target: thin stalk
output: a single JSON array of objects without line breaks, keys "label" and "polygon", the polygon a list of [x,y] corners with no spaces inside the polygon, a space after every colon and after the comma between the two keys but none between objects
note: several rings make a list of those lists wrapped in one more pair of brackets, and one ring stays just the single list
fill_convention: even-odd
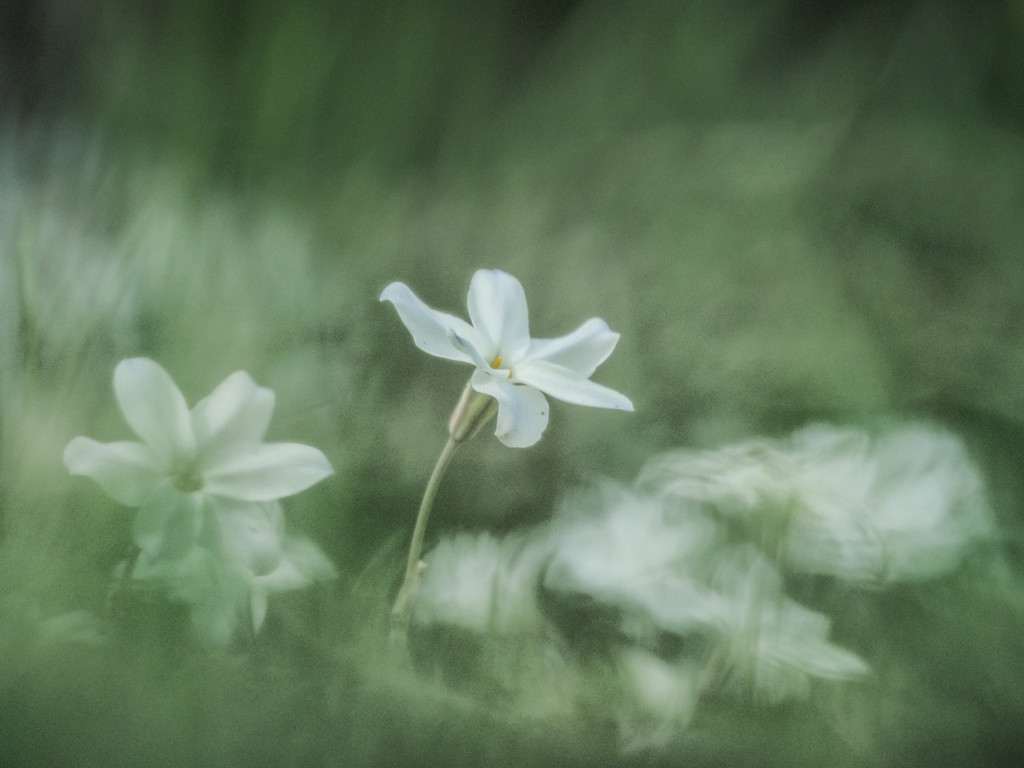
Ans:
[{"label": "thin stalk", "polygon": [[32,396],[39,362],[38,357],[39,347],[38,330],[36,326],[36,294],[34,265],[32,259],[34,254],[32,232],[26,229],[19,245],[15,264],[17,297],[19,304],[19,351],[22,363],[24,395],[27,399]]},{"label": "thin stalk", "polygon": [[396,648],[404,648],[406,641],[411,611],[423,565],[420,559],[429,515],[441,480],[459,443],[453,436],[448,438],[429,479],[419,509],[410,545],[404,579],[392,609],[390,639],[392,646]]},{"label": "thin stalk", "polygon": [[106,600],[106,607],[109,614],[113,615],[115,611],[119,612],[124,610],[124,598],[131,592],[131,580],[141,555],[141,549],[136,545],[132,543],[124,563],[124,568],[121,574],[112,581],[108,589]]},{"label": "thin stalk", "polygon": [[141,548],[133,543],[130,547],[128,556],[125,561],[125,567],[118,582],[118,588],[121,590],[127,590],[129,586],[142,552]]}]

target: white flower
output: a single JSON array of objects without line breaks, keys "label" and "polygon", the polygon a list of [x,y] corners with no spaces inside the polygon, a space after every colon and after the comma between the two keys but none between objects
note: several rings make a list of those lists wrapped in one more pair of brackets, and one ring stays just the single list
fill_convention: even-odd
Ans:
[{"label": "white flower", "polygon": [[718,640],[712,651],[705,683],[743,696],[752,694],[756,700],[774,704],[785,700],[806,698],[810,693],[812,680],[857,680],[868,674],[871,669],[858,655],[828,641],[832,622],[825,615],[806,608],[784,594],[782,579],[777,570],[751,544],[741,544],[722,552],[709,584],[720,598],[720,610],[717,618]]},{"label": "white flower", "polygon": [[638,653],[627,657],[641,694],[649,682],[654,702],[676,684],[680,717],[672,722],[684,722],[695,669],[702,669],[706,686],[752,692],[758,697],[771,702],[807,696],[812,679],[854,679],[867,673],[867,665],[854,654],[828,642],[829,619],[800,605],[784,595],[782,579],[776,570],[751,544],[729,545],[723,531],[697,504],[663,504],[658,499],[605,485],[602,496],[592,500],[588,515],[570,514],[544,573],[543,588],[581,600],[585,605],[614,607],[621,637],[643,647],[660,638],[673,637],[690,650],[663,666]]},{"label": "white flower", "polygon": [[269,594],[304,588],[318,581],[336,577],[335,569],[320,549],[308,540],[288,537],[281,540],[279,561],[271,572],[261,575],[237,562],[218,557],[204,547],[194,546],[178,560],[151,559],[143,553],[131,574],[133,581],[153,586],[172,599],[184,602],[190,607],[192,629],[196,637],[209,645],[226,646],[234,639],[242,621],[249,619],[253,636],[259,632],[265,619]]},{"label": "white flower", "polygon": [[[830,641],[830,618],[787,597],[780,572],[751,544],[731,544],[726,527],[701,504],[664,499],[606,482],[570,498],[551,520],[528,533],[516,533],[503,537],[460,535],[443,539],[428,557],[416,603],[416,623],[457,628],[486,638],[511,637],[521,660],[555,660],[599,695],[600,711],[616,721],[624,751],[668,747],[689,725],[703,694],[733,694],[767,704],[808,697],[814,685],[863,679],[871,670],[858,655]],[[462,679],[491,695],[491,681],[520,673],[505,666],[509,653],[475,655]],[[525,701],[533,703],[550,684],[563,685],[551,666],[544,676],[507,686]],[[582,694],[568,690],[565,707],[583,702]]]},{"label": "white flower", "polygon": [[556,339],[532,339],[529,334],[527,304],[523,287],[515,277],[498,270],[478,270],[472,278],[467,303],[472,325],[454,316],[428,308],[403,282],[392,283],[381,293],[381,301],[391,301],[419,347],[434,356],[476,365],[471,381],[473,389],[498,401],[496,436],[508,447],[527,447],[539,441],[548,421],[548,406],[545,394],[573,404],[633,411],[631,400],[613,390],[588,380],[598,366],[609,357],[619,338],[602,319],[591,318],[570,334]]},{"label": "white flower", "polygon": [[789,569],[873,585],[933,578],[954,571],[975,544],[994,538],[994,516],[987,502],[984,482],[961,440],[947,431],[925,424],[904,425],[872,435],[862,429],[816,424],[795,432],[787,441],[753,441],[712,451],[679,451],[654,458],[641,473],[640,485],[666,497],[707,503],[723,516],[736,518],[768,535],[758,537],[774,543],[771,553]]},{"label": "white flower", "polygon": [[615,660],[624,701],[618,708],[616,715],[623,752],[627,753],[666,748],[687,728],[696,710],[700,697],[701,666],[690,659],[667,661],[644,648],[636,646],[625,646],[615,652]]},{"label": "white flower", "polygon": [[701,581],[701,575],[709,569],[724,541],[724,530],[695,505],[668,509],[658,499],[615,486],[608,481],[591,493],[577,495],[565,505],[556,519],[555,548],[544,571],[543,588],[567,595],[584,596],[591,603],[614,607],[623,620],[622,632],[628,636],[642,637],[660,631],[682,634],[706,630],[713,622],[719,601]]},{"label": "white flower", "polygon": [[268,573],[260,574],[249,571],[247,581],[250,597],[250,614],[254,633],[258,632],[265,618],[269,595],[278,592],[296,590],[311,586],[314,582],[334,578],[337,574],[334,566],[316,544],[306,539],[290,537],[284,541],[282,556],[276,568]]},{"label": "white flower", "polygon": [[421,626],[444,625],[463,628],[475,633],[531,631],[542,623],[536,602],[538,580],[550,554],[550,545],[544,528],[531,535],[509,535],[499,539],[487,534],[473,535],[466,533],[444,538],[428,556],[414,604],[414,620]]},{"label": "white flower", "polygon": [[66,447],[63,460],[70,474],[90,476],[118,503],[139,508],[133,536],[136,543],[150,558],[181,557],[199,540],[218,553],[263,573],[273,569],[280,559],[281,510],[276,500],[302,491],[333,472],[322,452],[301,444],[263,442],[274,405],[273,391],[257,386],[244,370],[232,374],[189,412],[184,397],[164,368],[147,358],[132,358],[120,362],[114,372],[114,388],[120,411],[141,442],[101,443],[85,437],[75,437]]}]

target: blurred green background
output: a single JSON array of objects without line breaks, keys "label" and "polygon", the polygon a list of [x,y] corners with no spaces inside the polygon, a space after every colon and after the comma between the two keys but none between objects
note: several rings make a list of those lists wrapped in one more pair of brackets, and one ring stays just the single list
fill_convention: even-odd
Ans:
[{"label": "blurred green background", "polygon": [[[420,354],[379,291],[393,279],[408,283],[429,305],[460,315],[474,269],[503,268],[525,284],[535,336],[559,336],[598,314],[623,338],[595,379],[632,397],[632,415],[553,404],[550,427],[537,447],[513,452],[486,433],[456,459],[441,490],[430,532],[515,529],[545,519],[562,494],[598,475],[629,481],[655,451],[782,433],[817,418],[852,423],[890,416],[938,419],[963,433],[989,477],[1014,584],[1019,584],[1024,416],[1024,7],[1019,0],[620,2],[593,0],[213,1],[9,0],[0,7],[0,594],[0,750],[9,765],[582,765],[619,762],[604,733],[527,732],[397,683],[375,653],[412,517],[468,370]],[[102,616],[108,576],[128,544],[130,516],[84,479],[67,477],[60,458],[65,443],[79,433],[107,441],[129,437],[110,392],[114,364],[136,354],[159,360],[193,403],[236,369],[278,393],[270,439],[301,441],[325,450],[337,475],[285,504],[290,529],[316,540],[340,570],[337,582],[283,598],[254,650],[202,653],[191,647],[173,610],[138,614],[107,644],[47,638],[48,619],[83,610]],[[888,720],[858,743],[827,733],[803,711],[725,713],[655,764],[926,765],[942,754],[959,764],[1015,764],[1022,756],[1024,689],[1021,596],[956,583],[863,601],[862,642],[889,655],[899,686],[850,704],[849,721],[880,710]]]}]

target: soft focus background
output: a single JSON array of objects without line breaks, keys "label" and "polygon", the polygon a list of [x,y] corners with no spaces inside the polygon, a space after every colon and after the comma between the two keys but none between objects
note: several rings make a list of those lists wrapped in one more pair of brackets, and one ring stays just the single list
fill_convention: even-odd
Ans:
[{"label": "soft focus background", "polygon": [[[438,498],[428,543],[445,531],[511,530],[544,520],[565,493],[599,475],[629,482],[651,454],[783,432],[817,419],[853,424],[891,416],[932,418],[962,434],[988,479],[1013,585],[1021,582],[1024,434],[1024,4],[1018,0],[676,1],[409,0],[365,2],[238,0],[9,0],[0,6],[0,764],[105,766],[590,765],[623,761],[601,728],[524,728],[455,698],[443,700],[390,669],[377,652],[416,506],[468,370],[419,353],[380,291],[393,279],[408,283],[429,305],[461,315],[472,271],[496,266],[524,283],[536,336],[559,336],[597,314],[623,337],[594,379],[632,397],[635,415],[553,404],[550,427],[537,447],[511,451],[485,433],[455,459]],[[128,546],[131,515],[60,463],[65,443],[80,433],[105,441],[129,438],[110,391],[114,364],[137,354],[159,360],[193,403],[238,368],[278,394],[270,438],[308,443],[325,451],[337,475],[285,503],[289,529],[317,541],[339,569],[337,581],[276,599],[256,644],[214,652],[191,645],[181,614],[163,607],[108,623],[104,603],[110,573]],[[1024,596],[950,580],[864,599],[852,646],[886,652],[888,685],[873,684],[834,712],[838,731],[799,707],[718,711],[670,750],[629,759],[663,765],[1020,765],[1024,755]]]}]

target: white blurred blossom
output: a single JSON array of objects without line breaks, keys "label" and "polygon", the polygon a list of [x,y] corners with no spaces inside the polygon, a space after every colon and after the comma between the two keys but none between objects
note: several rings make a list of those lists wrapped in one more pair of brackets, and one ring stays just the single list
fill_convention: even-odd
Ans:
[{"label": "white blurred blossom", "polygon": [[631,752],[652,748],[663,748],[687,728],[696,710],[699,701],[702,672],[701,665],[692,659],[667,660],[646,649],[636,646],[626,646],[616,655],[617,678],[627,705],[618,708],[615,714],[623,751]]},{"label": "white blurred blossom", "polygon": [[[697,502],[685,503],[605,482],[568,500],[552,520],[529,533],[505,537],[459,535],[442,541],[429,556],[414,615],[416,623],[445,625],[483,636],[513,634],[539,658],[558,653],[570,665],[589,659],[582,668],[600,694],[599,710],[616,723],[624,750],[665,746],[686,729],[705,692],[733,693],[767,704],[809,695],[813,682],[859,679],[868,672],[868,665],[854,653],[830,642],[830,619],[786,597],[778,571],[753,545],[732,541],[726,523]],[[519,692],[529,700],[530,690]]]},{"label": "white blurred blossom", "polygon": [[114,388],[119,408],[140,441],[101,443],[86,437],[75,437],[66,447],[63,460],[70,474],[92,477],[116,502],[138,508],[132,538],[149,559],[183,557],[198,541],[220,555],[258,573],[270,572],[280,560],[281,509],[276,500],[300,492],[333,473],[330,465],[321,451],[298,443],[263,443],[274,405],[273,391],[257,386],[244,370],[232,374],[190,411],[180,390],[162,366],[146,358],[124,359],[115,369]]},{"label": "white blurred blossom", "polygon": [[[745,689],[760,700],[771,702],[807,696],[811,678],[852,679],[867,673],[867,665],[854,654],[827,642],[830,620],[786,597],[778,571],[750,544],[729,544],[724,531],[697,506],[663,505],[653,498],[622,490],[608,497],[608,507],[596,509],[563,534],[543,580],[546,587],[615,608],[621,618],[620,632],[642,644],[652,645],[658,638],[673,637],[681,650],[692,645],[694,656],[706,655],[705,686]],[[672,662],[694,662],[679,650]]]},{"label": "white blurred blossom", "polygon": [[716,522],[696,508],[669,508],[656,498],[607,483],[600,488],[571,500],[554,526],[554,551],[544,573],[543,583],[547,589],[566,595],[579,595],[622,612],[626,632],[648,635],[653,629],[682,633],[709,627],[715,612],[715,597],[701,583],[701,576],[708,571],[723,540],[723,532]]},{"label": "white blurred blossom", "polygon": [[719,599],[716,620],[717,636],[707,671],[707,685],[772,705],[785,700],[808,698],[812,679],[851,680],[865,676],[870,670],[867,664],[855,654],[828,641],[831,623],[826,616],[805,607],[784,594],[782,580],[776,569],[750,543],[732,547],[721,554],[709,585]]},{"label": "white blurred blossom", "polygon": [[723,516],[741,520],[767,546],[766,552],[787,568],[808,573],[829,575],[858,583],[873,584],[933,578],[954,571],[974,545],[994,537],[994,521],[981,475],[958,437],[931,425],[916,424],[892,428],[875,436],[861,429],[818,425],[807,427],[780,441],[757,440],[710,451],[677,451],[650,460],[641,475],[640,486],[665,497],[703,502]]},{"label": "white blurred blossom", "polygon": [[215,646],[227,646],[242,630],[256,635],[263,625],[267,612],[268,598],[275,593],[305,588],[317,582],[335,577],[336,571],[326,555],[314,544],[306,539],[285,537],[281,541],[281,554],[274,568],[268,572],[258,573],[238,562],[220,558],[204,547],[196,546],[177,560],[151,559],[143,552],[130,575],[134,583],[152,588],[172,599],[188,604],[194,635],[203,642]]},{"label": "white blurred blossom", "polygon": [[427,566],[422,573],[413,615],[415,622],[421,625],[446,625],[480,633],[491,631],[503,632],[528,630],[536,627],[540,621],[536,599],[539,575],[549,555],[550,544],[542,532],[532,536],[511,534],[501,539],[488,534],[462,534],[442,539],[425,560]]}]

